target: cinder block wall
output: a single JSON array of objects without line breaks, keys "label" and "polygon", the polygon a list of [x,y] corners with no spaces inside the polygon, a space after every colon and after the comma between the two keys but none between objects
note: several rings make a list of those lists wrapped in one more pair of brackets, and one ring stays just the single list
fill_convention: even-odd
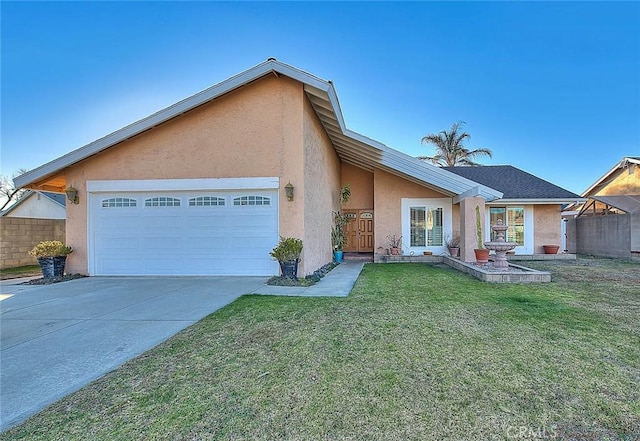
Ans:
[{"label": "cinder block wall", "polygon": [[48,240],[56,240],[65,241],[65,220],[2,217],[0,220],[0,269],[16,267],[26,265],[36,264],[37,260],[29,255],[28,252],[35,245],[41,241]]},{"label": "cinder block wall", "polygon": [[633,244],[638,228],[636,224],[640,218],[632,215],[608,215],[606,216],[585,216],[570,220],[567,225],[568,245],[569,252],[607,257],[632,258]]}]

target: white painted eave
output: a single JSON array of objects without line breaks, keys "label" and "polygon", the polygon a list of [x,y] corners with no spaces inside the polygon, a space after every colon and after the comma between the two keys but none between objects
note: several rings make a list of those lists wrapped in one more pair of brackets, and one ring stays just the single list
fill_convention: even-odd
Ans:
[{"label": "white painted eave", "polygon": [[370,170],[378,168],[408,179],[431,188],[435,188],[451,196],[455,196],[475,188],[479,188],[479,195],[489,202],[502,197],[502,193],[457,175],[388,147],[381,143],[347,129],[343,117],[336,91],[332,82],[323,80],[313,75],[273,59],[262,63],[162,110],[67,154],[15,178],[14,182],[17,188],[21,188],[59,173],[66,168],[119,143],[133,137],[262,77],[269,74],[284,75],[302,83],[315,111],[332,141],[341,160]]},{"label": "white painted eave", "polygon": [[22,196],[7,208],[4,211],[0,212],[0,217],[6,216],[8,214],[21,205],[25,202],[35,194],[35,191],[31,190],[27,190]]},{"label": "white painted eave", "polygon": [[617,171],[621,169],[626,165],[630,163],[640,165],[640,160],[632,157],[625,157],[620,161],[611,169],[600,178],[593,184],[583,192],[581,196],[586,197],[590,196],[592,191],[596,188],[602,184],[607,180]]},{"label": "white painted eave", "polygon": [[582,203],[586,202],[587,198],[575,198],[571,199],[559,198],[545,198],[543,199],[499,199],[489,202],[488,201],[488,205],[546,205],[565,204]]}]

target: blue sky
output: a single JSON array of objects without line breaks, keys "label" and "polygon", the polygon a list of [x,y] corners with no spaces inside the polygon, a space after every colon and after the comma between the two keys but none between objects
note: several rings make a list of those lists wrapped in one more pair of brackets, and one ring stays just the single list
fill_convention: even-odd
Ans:
[{"label": "blue sky", "polygon": [[486,164],[511,164],[579,194],[624,156],[640,156],[640,2],[445,2],[359,2],[259,3],[177,2],[2,2],[2,106],[1,173],[9,175],[19,168],[32,169],[272,57],[334,82],[348,128],[414,156],[433,153],[419,142],[424,135],[446,129],[455,121],[466,121],[465,129],[471,134],[470,148],[485,147],[492,149],[495,157],[480,161]]}]

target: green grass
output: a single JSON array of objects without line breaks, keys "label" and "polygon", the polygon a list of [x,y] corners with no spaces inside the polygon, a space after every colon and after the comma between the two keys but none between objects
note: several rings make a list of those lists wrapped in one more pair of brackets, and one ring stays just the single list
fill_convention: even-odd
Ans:
[{"label": "green grass", "polygon": [[25,266],[3,269],[0,272],[0,280],[4,280],[21,277],[34,276],[41,275],[42,273],[39,265],[29,265]]},{"label": "green grass", "polygon": [[532,439],[627,440],[640,438],[640,265],[618,261],[582,260],[534,263],[530,266],[552,271],[554,281],[550,284],[508,285],[487,284],[449,269],[416,264],[367,265],[349,298],[297,298],[245,296],[126,365],[45,410],[22,425],[4,434],[2,439],[189,440],[219,439],[240,440],[444,440]]}]

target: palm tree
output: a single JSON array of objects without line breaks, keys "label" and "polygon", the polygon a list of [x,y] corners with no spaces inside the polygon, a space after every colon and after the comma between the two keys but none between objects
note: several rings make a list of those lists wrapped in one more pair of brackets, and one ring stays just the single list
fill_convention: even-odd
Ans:
[{"label": "palm tree", "polygon": [[432,144],[435,148],[436,154],[433,156],[419,156],[416,158],[441,166],[479,166],[480,164],[472,161],[473,157],[485,155],[492,158],[492,150],[485,148],[481,148],[473,150],[468,150],[463,143],[471,137],[467,132],[461,132],[460,129],[464,122],[456,122],[451,127],[450,131],[444,130],[436,134],[431,134],[427,135],[422,138],[422,144]]}]

